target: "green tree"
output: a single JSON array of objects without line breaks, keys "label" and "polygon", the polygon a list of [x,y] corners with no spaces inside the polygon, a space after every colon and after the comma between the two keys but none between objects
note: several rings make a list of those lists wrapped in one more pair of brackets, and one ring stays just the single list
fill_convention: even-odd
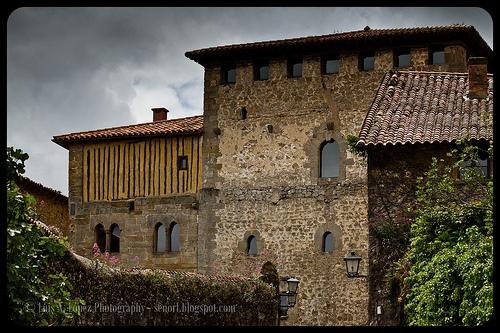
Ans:
[{"label": "green tree", "polygon": [[[417,199],[417,218],[411,226],[410,248],[406,257],[410,264],[408,276],[404,280],[407,293],[405,305],[410,325],[482,325],[491,321],[493,310],[493,178],[486,179],[473,164],[482,150],[473,146],[462,147],[457,164],[451,166],[446,164],[441,160],[434,159],[430,170],[420,179],[416,195]],[[492,159],[492,141],[487,151]],[[454,170],[460,170],[460,178],[454,177]]]},{"label": "green tree", "polygon": [[50,325],[59,324],[79,313],[78,308],[80,301],[71,298],[72,285],[63,274],[55,272],[50,268],[52,262],[63,257],[67,249],[68,244],[66,239],[46,232],[35,222],[37,217],[34,208],[35,200],[33,196],[21,193],[15,182],[16,177],[24,173],[24,163],[30,156],[20,150],[7,147],[7,254],[6,258],[7,270],[7,290],[9,307],[8,312],[9,320],[22,325]]}]

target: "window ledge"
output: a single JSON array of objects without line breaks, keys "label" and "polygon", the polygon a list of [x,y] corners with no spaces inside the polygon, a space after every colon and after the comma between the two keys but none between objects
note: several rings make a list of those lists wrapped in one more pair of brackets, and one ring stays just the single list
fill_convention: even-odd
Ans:
[{"label": "window ledge", "polygon": [[153,257],[175,257],[177,256],[182,252],[178,251],[166,251],[164,252],[153,252]]}]

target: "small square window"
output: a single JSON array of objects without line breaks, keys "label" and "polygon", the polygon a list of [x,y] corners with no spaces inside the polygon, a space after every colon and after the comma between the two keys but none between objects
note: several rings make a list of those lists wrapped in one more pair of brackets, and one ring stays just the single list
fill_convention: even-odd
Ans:
[{"label": "small square window", "polygon": [[322,74],[334,74],[339,72],[340,62],[339,58],[337,57],[329,57],[324,59],[323,63]]},{"label": "small square window", "polygon": [[432,48],[429,56],[430,64],[440,65],[445,63],[444,47],[440,47],[436,48]]},{"label": "small square window", "polygon": [[288,63],[288,67],[289,77],[297,78],[302,76],[302,59],[290,59]]},{"label": "small square window", "polygon": [[268,62],[257,62],[254,67],[254,80],[268,80],[269,78],[269,66]]},{"label": "small square window", "polygon": [[231,84],[236,82],[236,66],[234,65],[227,65],[222,68],[222,83],[225,84]]},{"label": "small square window", "polygon": [[367,54],[363,54],[360,56],[360,60],[359,67],[360,71],[366,71],[373,70],[374,68],[374,55],[373,53],[369,53]]},{"label": "small square window", "polygon": [[187,170],[188,168],[188,157],[186,156],[179,156],[178,159],[178,169],[181,170]]},{"label": "small square window", "polygon": [[394,61],[395,67],[399,67],[400,68],[405,67],[409,67],[411,64],[411,57],[410,50],[398,50],[394,52]]}]

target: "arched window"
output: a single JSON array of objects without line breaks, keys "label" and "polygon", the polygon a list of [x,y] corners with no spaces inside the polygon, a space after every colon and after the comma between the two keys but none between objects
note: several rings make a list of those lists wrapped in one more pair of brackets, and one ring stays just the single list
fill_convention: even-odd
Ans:
[{"label": "arched window", "polygon": [[247,252],[249,256],[256,256],[257,254],[257,248],[256,237],[252,235],[248,237],[247,244]]},{"label": "arched window", "polygon": [[332,140],[322,143],[320,150],[320,177],[326,178],[333,177],[338,177],[340,170],[339,161],[340,155],[338,143]]},{"label": "arched window", "polygon": [[332,253],[333,251],[333,236],[331,232],[325,232],[323,236],[322,245],[322,251],[325,253]]},{"label": "arched window", "polygon": [[154,238],[155,236],[155,252],[159,253],[164,252],[165,252],[167,247],[165,226],[161,223],[157,223],[155,227],[155,233]]},{"label": "arched window", "polygon": [[101,224],[97,224],[95,228],[95,242],[98,246],[101,253],[104,253],[106,249],[106,233],[103,225]]},{"label": "arched window", "polygon": [[110,252],[120,252],[120,229],[118,225],[116,224],[112,224],[110,228]]},{"label": "arched window", "polygon": [[169,229],[168,238],[168,251],[173,252],[181,251],[180,250],[180,228],[178,224],[174,222],[173,221],[170,225]]}]

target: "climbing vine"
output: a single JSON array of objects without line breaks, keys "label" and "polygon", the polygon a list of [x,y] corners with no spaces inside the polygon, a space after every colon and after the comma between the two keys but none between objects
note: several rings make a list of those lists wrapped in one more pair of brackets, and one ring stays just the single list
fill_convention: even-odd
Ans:
[{"label": "climbing vine", "polygon": [[348,150],[355,155],[365,158],[366,158],[367,154],[366,149],[359,147],[357,143],[358,143],[359,139],[357,136],[350,134],[349,133],[346,137],[346,143],[348,147]]},{"label": "climbing vine", "polygon": [[[411,228],[410,248],[405,258],[410,263],[404,283],[405,307],[410,325],[484,325],[492,319],[493,309],[493,180],[491,176],[488,180],[481,172],[478,164],[478,155],[485,152],[478,147],[468,145],[451,153],[458,156],[457,161],[453,166],[445,164],[443,160],[433,159],[430,170],[420,179],[416,194],[417,201],[417,217]],[[493,158],[493,145],[491,141],[488,151],[489,158]],[[458,169],[460,177],[455,177]]]}]

